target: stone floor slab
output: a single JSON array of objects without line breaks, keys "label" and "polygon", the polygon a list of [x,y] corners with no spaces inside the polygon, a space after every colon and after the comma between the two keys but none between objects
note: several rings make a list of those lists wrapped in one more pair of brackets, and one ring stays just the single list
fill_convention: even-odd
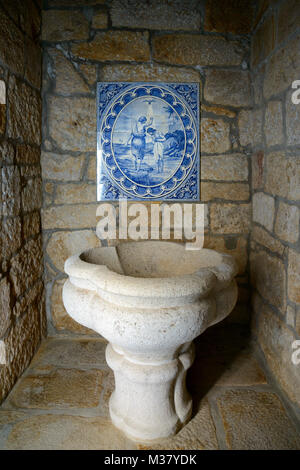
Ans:
[{"label": "stone floor slab", "polygon": [[49,409],[78,408],[89,408],[98,406],[102,387],[102,382],[106,372],[99,370],[90,370],[86,371],[71,369],[56,369],[52,368],[42,375],[30,375],[23,378],[12,391],[8,399],[10,404],[18,408]]},{"label": "stone floor slab", "polygon": [[38,364],[52,364],[61,367],[69,367],[74,366],[78,368],[84,367],[95,368],[108,368],[105,358],[105,350],[107,342],[103,340],[88,339],[50,338],[43,342],[31,365],[34,367]]},{"label": "stone floor slab", "polygon": [[0,432],[3,427],[11,424],[16,422],[16,421],[24,419],[26,417],[26,413],[22,412],[14,411],[7,411],[1,410],[0,413]]},{"label": "stone floor slab", "polygon": [[97,450],[103,449],[110,450],[123,450],[136,449],[136,445],[128,439],[111,424],[107,419],[99,418],[88,418],[79,416],[51,415],[41,415],[29,416],[24,420],[15,424],[8,435],[6,440],[5,449],[10,450]]},{"label": "stone floor slab", "polygon": [[105,417],[109,418],[109,400],[111,395],[114,390],[115,386],[115,381],[113,372],[110,370],[106,376],[103,382],[103,391],[101,399],[100,406],[102,412]]},{"label": "stone floor slab", "polygon": [[217,399],[217,403],[223,423],[225,431],[226,441],[229,449],[238,450],[300,450],[300,437],[294,425],[288,417],[284,408],[278,397],[273,393],[244,389],[246,390],[228,390],[223,392]]}]

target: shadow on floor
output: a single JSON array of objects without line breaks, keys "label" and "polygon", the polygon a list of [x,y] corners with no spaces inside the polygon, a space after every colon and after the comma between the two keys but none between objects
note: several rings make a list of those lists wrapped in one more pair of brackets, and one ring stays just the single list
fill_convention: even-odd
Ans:
[{"label": "shadow on floor", "polygon": [[208,329],[194,341],[195,345],[195,360],[187,374],[187,387],[193,399],[193,416],[197,414],[201,401],[214,386],[220,381],[222,385],[226,385],[226,374],[231,371],[231,367],[237,358],[244,354],[248,356],[250,347],[250,336],[249,327],[242,325],[230,325],[221,323]]}]

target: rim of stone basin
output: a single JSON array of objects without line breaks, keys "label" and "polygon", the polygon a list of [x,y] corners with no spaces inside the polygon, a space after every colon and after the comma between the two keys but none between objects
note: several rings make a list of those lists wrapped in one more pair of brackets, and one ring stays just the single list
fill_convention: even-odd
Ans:
[{"label": "rim of stone basin", "polygon": [[[132,241],[124,242],[114,247],[99,247],[89,249],[68,258],[65,263],[65,272],[70,276],[70,280],[82,287],[98,291],[102,291],[125,296],[137,296],[145,298],[158,297],[183,297],[192,299],[206,296],[212,289],[219,290],[227,287],[237,273],[237,263],[231,255],[225,254],[206,248],[196,251],[185,250],[185,243],[179,243],[159,240],[157,241]],[[147,260],[151,263],[153,271],[147,272]],[[166,258],[169,263],[168,271],[158,267],[166,265]],[[137,268],[137,256],[140,256],[139,262],[140,273]],[[188,267],[187,273],[183,272]]]}]

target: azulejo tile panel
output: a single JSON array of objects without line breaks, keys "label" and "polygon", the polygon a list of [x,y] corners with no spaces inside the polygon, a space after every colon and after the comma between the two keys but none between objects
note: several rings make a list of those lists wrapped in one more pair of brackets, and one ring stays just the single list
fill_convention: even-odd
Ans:
[{"label": "azulejo tile panel", "polygon": [[123,198],[134,200],[162,200],[195,201],[200,199],[199,179],[200,165],[199,140],[199,83],[107,82],[98,82],[97,87],[97,199],[101,201]]}]

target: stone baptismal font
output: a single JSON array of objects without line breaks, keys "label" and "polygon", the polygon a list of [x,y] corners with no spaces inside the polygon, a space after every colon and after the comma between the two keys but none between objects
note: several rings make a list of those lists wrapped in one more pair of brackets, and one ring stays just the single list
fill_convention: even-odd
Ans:
[{"label": "stone baptismal font", "polygon": [[232,256],[207,249],[196,251],[186,250],[184,244],[164,241],[150,241],[132,242],[128,241],[115,247],[93,248],[71,257],[65,262],[65,270],[69,277],[64,285],[63,294],[64,305],[69,315],[79,323],[95,331],[108,340],[106,358],[115,375],[115,389],[110,398],[110,414],[113,424],[135,440],[152,440],[169,436],[176,433],[191,417],[192,401],[185,385],[186,372],[193,362],[194,355],[193,340],[210,326],[224,319],[234,308],[237,298],[237,286],[234,278],[237,273],[237,266]]}]

